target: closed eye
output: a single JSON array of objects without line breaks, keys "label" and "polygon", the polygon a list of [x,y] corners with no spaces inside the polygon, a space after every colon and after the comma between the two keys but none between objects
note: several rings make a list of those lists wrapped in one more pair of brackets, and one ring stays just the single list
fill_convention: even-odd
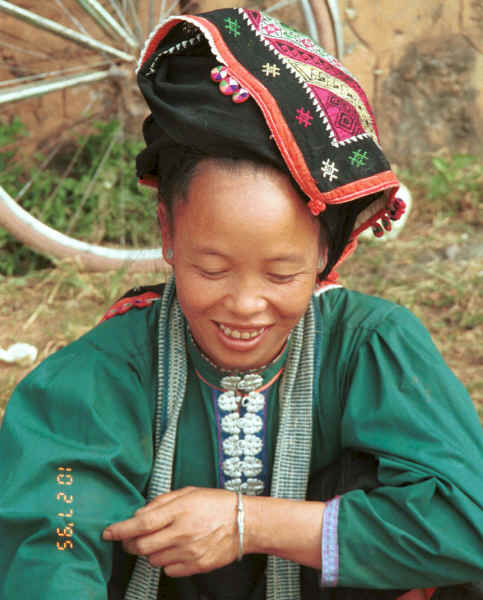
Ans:
[{"label": "closed eye", "polygon": [[292,274],[285,274],[269,273],[268,275],[274,282],[279,283],[288,283],[294,280],[297,274],[296,273]]},{"label": "closed eye", "polygon": [[228,272],[225,270],[213,270],[213,271],[200,268],[198,268],[199,271],[202,276],[207,278],[210,279],[218,279],[223,277]]}]

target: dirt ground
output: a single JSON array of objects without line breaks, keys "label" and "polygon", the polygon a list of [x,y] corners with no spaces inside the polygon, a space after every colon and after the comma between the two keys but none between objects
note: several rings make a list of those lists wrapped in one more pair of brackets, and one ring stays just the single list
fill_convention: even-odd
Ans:
[{"label": "dirt ground", "polygon": [[[446,361],[467,387],[483,423],[483,346],[481,336],[481,324],[483,320],[482,284],[483,272],[483,232],[476,225],[436,214],[430,223],[421,208],[415,208],[399,239],[383,243],[361,242],[355,256],[340,270],[341,280],[347,287],[386,298],[407,306],[425,323]],[[0,279],[0,347],[5,348],[18,341],[35,345],[39,351],[38,362],[92,328],[116,299],[132,286],[159,282],[163,276],[119,273],[98,274],[80,273],[72,264],[62,264],[56,269],[38,272],[29,276]],[[0,362],[0,408],[1,414],[16,384],[32,367],[5,364]]]}]

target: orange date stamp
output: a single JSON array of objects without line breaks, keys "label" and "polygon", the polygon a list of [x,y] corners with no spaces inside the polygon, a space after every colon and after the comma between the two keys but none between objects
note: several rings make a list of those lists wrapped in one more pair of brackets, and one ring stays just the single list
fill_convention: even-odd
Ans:
[{"label": "orange date stamp", "polygon": [[63,551],[74,548],[73,536],[74,534],[74,509],[72,505],[74,502],[74,495],[71,493],[74,480],[73,472],[71,467],[59,466],[57,470],[56,482],[58,486],[56,495],[57,507],[57,516],[63,519],[61,526],[56,528],[57,539],[55,544],[58,550]]}]

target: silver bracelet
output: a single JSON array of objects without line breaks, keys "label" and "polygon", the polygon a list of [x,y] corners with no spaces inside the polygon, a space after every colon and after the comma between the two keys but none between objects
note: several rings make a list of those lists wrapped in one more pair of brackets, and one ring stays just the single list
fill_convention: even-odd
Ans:
[{"label": "silver bracelet", "polygon": [[237,561],[241,561],[243,557],[243,547],[244,525],[244,509],[242,495],[241,491],[238,491],[237,516],[237,524],[239,536],[239,545]]}]

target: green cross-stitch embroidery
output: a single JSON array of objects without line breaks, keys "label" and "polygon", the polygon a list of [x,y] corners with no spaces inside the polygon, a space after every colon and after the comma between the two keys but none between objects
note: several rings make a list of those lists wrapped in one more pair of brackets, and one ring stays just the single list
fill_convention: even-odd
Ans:
[{"label": "green cross-stitch embroidery", "polygon": [[228,31],[230,33],[236,37],[238,37],[240,34],[238,21],[235,19],[231,19],[230,17],[226,17],[224,21],[225,23],[225,27]]},{"label": "green cross-stitch embroidery", "polygon": [[364,165],[365,163],[368,159],[367,151],[363,151],[359,149],[353,151],[351,156],[349,156],[349,160],[351,164],[357,167],[365,166]]}]

